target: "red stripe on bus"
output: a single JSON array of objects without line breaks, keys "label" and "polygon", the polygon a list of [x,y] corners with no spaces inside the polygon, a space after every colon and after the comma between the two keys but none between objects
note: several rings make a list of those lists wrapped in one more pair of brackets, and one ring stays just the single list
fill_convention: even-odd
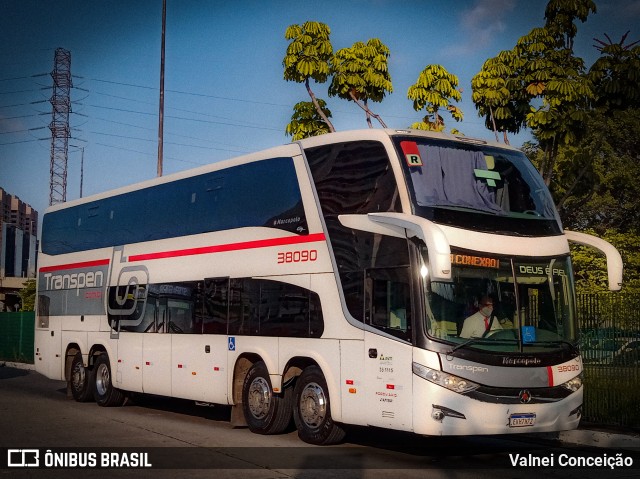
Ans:
[{"label": "red stripe on bus", "polygon": [[325,236],[322,232],[305,236],[284,237],[218,245],[152,253],[129,256],[128,261],[131,262],[178,257],[205,254],[253,249],[277,246],[291,245],[325,241]]},{"label": "red stripe on bus", "polygon": [[553,369],[551,366],[547,366],[548,380],[548,385],[549,387],[553,387],[554,386],[553,373]]},{"label": "red stripe on bus", "polygon": [[49,266],[40,268],[39,272],[46,272],[62,270],[75,269],[92,267],[109,265],[110,261],[109,259],[104,259],[102,260],[98,260],[83,262],[74,263],[61,265]]}]

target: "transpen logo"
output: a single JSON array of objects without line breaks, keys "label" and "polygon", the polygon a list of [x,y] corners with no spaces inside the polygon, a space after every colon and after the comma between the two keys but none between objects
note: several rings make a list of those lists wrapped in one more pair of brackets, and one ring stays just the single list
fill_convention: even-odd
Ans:
[{"label": "transpen logo", "polygon": [[80,289],[91,288],[98,288],[103,286],[104,282],[104,272],[98,270],[94,271],[91,271],[67,274],[62,274],[44,273],[43,275],[45,282],[45,291],[76,289],[76,296],[79,296]]}]

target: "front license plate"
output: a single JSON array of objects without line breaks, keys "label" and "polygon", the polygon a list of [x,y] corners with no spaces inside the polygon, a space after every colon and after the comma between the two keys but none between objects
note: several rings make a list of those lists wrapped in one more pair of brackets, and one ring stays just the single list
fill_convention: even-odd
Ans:
[{"label": "front license plate", "polygon": [[536,414],[532,413],[521,413],[519,414],[513,414],[509,416],[509,427],[521,427],[532,426],[535,424]]}]

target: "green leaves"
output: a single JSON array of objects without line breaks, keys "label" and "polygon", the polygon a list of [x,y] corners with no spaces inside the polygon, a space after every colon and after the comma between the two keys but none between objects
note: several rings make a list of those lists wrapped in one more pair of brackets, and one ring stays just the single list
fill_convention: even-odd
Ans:
[{"label": "green leaves", "polygon": [[[285,132],[287,136],[291,136],[293,141],[329,133],[330,129],[325,121],[318,113],[312,102],[299,102],[294,107],[294,111],[290,122],[286,127]],[[317,99],[318,104],[327,118],[332,116],[331,112],[326,106],[326,102],[321,99]]]},{"label": "green leaves", "polygon": [[330,71],[329,62],[333,53],[333,48],[330,41],[330,28],[323,23],[310,21],[300,25],[290,25],[285,32],[285,39],[290,40],[283,62],[285,80],[303,83],[309,79],[322,83],[327,79]]},{"label": "green leaves", "polygon": [[[333,48],[329,39],[330,31],[329,27],[323,23],[310,21],[300,25],[290,25],[285,32],[285,39],[290,41],[282,63],[284,67],[284,80],[305,84],[319,117],[329,126],[329,131],[335,131],[328,118],[316,101],[314,95],[309,86],[309,79],[322,84],[332,75],[332,79],[329,89],[329,95],[356,102],[366,113],[367,121],[371,127],[371,117],[376,117],[385,128],[386,126],[379,116],[370,111],[367,105],[368,100],[379,102],[393,90],[387,62],[390,51],[378,38],[370,39],[367,43],[357,42],[350,48],[341,49],[334,56]],[[287,128],[287,134],[295,134],[305,135],[316,129],[303,130],[308,127],[290,124]]]},{"label": "green leaves", "polygon": [[534,28],[527,34],[518,39],[512,50],[502,52],[496,57],[486,61],[480,73],[475,76],[472,82],[473,93],[472,98],[479,113],[494,130],[516,132],[523,126],[530,128],[548,156],[542,165],[542,173],[546,183],[550,184],[554,171],[553,166],[558,147],[562,144],[571,144],[579,140],[583,131],[583,113],[587,111],[594,97],[593,82],[586,74],[583,60],[573,54],[573,39],[577,33],[576,20],[585,21],[589,14],[595,12],[595,5],[592,0],[550,0],[545,11],[545,26]]},{"label": "green leaves", "polygon": [[[308,81],[312,79],[316,82],[322,83],[326,81],[330,72],[329,63],[333,54],[333,49],[330,39],[330,28],[324,23],[309,21],[301,25],[290,25],[285,32],[285,39],[290,40],[283,62],[285,80],[304,83],[312,102],[310,102],[330,133],[335,130],[324,110],[311,89]],[[294,136],[307,134],[311,131],[320,131],[316,128],[303,133],[308,126],[294,126],[290,123],[287,127],[287,133]]]},{"label": "green leaves", "polygon": [[596,39],[597,47],[601,54],[589,71],[588,75],[594,86],[595,98],[594,103],[596,107],[603,108],[607,110],[616,110],[640,107],[640,47],[637,42],[625,45],[626,38],[629,32],[627,32],[618,43],[613,43],[610,38],[606,35],[608,42]]},{"label": "green leaves", "polygon": [[369,40],[366,44],[359,42],[354,43],[351,48],[344,48],[337,51],[331,62],[332,81],[329,87],[329,95],[353,101],[354,97],[359,100],[380,102],[386,94],[392,92],[393,88],[388,68],[389,49],[379,39],[375,38]]},{"label": "green leaves", "polygon": [[458,89],[458,77],[450,73],[441,65],[428,65],[421,72],[415,84],[409,87],[407,97],[413,101],[413,107],[415,111],[426,110],[428,114],[421,122],[415,123],[410,127],[414,128],[441,132],[444,128],[444,121],[438,113],[440,108],[446,108],[451,114],[454,120],[461,121],[463,117],[462,111],[451,104],[451,101],[461,101],[461,93]]}]

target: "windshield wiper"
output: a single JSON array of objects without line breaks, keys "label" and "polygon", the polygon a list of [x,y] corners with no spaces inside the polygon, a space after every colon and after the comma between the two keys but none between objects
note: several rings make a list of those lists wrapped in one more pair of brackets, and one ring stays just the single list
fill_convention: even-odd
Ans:
[{"label": "windshield wiper", "polygon": [[495,215],[506,215],[503,211],[494,210],[487,208],[475,207],[464,205],[449,204],[451,205],[434,205],[431,207],[445,209],[457,211],[462,211]]},{"label": "windshield wiper", "polygon": [[484,338],[471,338],[466,341],[455,346],[448,354],[452,354],[459,349],[463,348],[469,345],[479,341],[486,341],[486,339]]},{"label": "windshield wiper", "polygon": [[507,344],[513,344],[518,340],[504,339],[498,340],[487,338],[475,337],[469,339],[466,341],[457,345],[450,351],[446,354],[452,354],[458,350],[463,348],[474,343],[481,342],[485,344],[497,345],[500,344],[502,345]]},{"label": "windshield wiper", "polygon": [[577,346],[572,343],[568,341],[564,340],[557,340],[553,341],[536,341],[528,343],[523,343],[524,346],[533,345],[540,346],[556,346],[560,344],[568,346],[570,350],[577,350]]}]

